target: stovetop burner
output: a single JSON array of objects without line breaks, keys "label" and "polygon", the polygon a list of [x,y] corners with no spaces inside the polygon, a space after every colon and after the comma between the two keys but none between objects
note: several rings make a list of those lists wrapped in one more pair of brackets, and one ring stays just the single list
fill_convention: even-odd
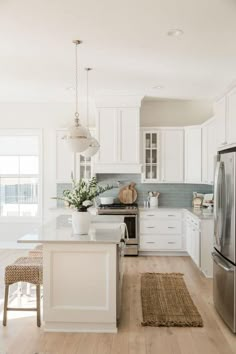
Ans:
[{"label": "stovetop burner", "polygon": [[99,209],[137,209],[138,207],[137,203],[129,204],[115,203],[113,204],[105,205],[101,204],[99,205]]}]

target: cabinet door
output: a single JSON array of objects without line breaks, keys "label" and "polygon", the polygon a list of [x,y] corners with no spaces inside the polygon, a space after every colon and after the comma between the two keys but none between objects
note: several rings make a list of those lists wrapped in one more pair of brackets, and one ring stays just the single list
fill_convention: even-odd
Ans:
[{"label": "cabinet door", "polygon": [[192,241],[191,226],[189,222],[187,220],[186,225],[186,248],[189,255],[191,256],[192,245]]},{"label": "cabinet door", "polygon": [[75,174],[74,173],[74,155],[70,150],[67,144],[66,140],[62,139],[66,132],[67,131],[59,130],[56,133],[56,179],[57,183],[70,183],[71,181],[71,173]]},{"label": "cabinet door", "polygon": [[217,150],[216,131],[217,125],[216,120],[213,120],[208,124],[207,129],[207,145],[208,143],[207,150],[207,160],[208,158],[207,167],[208,183],[213,184],[214,178],[214,173],[215,165]]},{"label": "cabinet door", "polygon": [[199,268],[200,264],[200,243],[199,230],[195,229],[193,231],[194,242],[194,246],[193,259],[195,263]]},{"label": "cabinet door", "polygon": [[166,130],[161,132],[161,166],[162,176],[161,180],[164,182],[183,182],[183,157],[184,131],[182,130]]},{"label": "cabinet door", "polygon": [[98,140],[100,144],[100,148],[96,157],[98,163],[111,164],[117,162],[117,155],[118,137],[117,130],[118,132],[117,117],[117,108],[100,108],[97,113],[97,121],[96,123]]},{"label": "cabinet door", "polygon": [[232,143],[236,143],[236,89],[233,89],[228,95],[227,100],[228,98],[228,112],[227,129],[227,133],[228,139],[227,143],[232,144]]},{"label": "cabinet door", "polygon": [[143,182],[150,183],[155,183],[159,181],[160,179],[160,148],[159,150],[160,144],[160,135],[159,131],[145,131],[144,134],[144,140],[143,144],[144,150],[143,156],[144,154],[144,165]]},{"label": "cabinet door", "polygon": [[185,133],[185,178],[186,182],[193,183],[200,183],[201,181],[201,128],[199,127],[189,127],[191,128],[186,128]]},{"label": "cabinet door", "polygon": [[202,182],[204,183],[208,183],[208,128],[207,126],[203,126],[202,131]]},{"label": "cabinet door", "polygon": [[226,97],[224,96],[223,98],[218,101],[214,104],[214,115],[216,119],[216,135],[217,143],[216,141],[217,147],[219,147],[226,144],[227,143],[226,130]]},{"label": "cabinet door", "polygon": [[135,164],[139,163],[139,124],[140,126],[139,117],[139,108],[123,108],[118,110],[118,143],[119,141],[118,148],[118,162],[123,163],[135,163]]}]

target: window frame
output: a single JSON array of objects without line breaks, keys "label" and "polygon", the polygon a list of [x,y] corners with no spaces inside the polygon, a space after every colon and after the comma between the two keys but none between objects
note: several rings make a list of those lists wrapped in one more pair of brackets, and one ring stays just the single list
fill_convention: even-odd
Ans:
[{"label": "window frame", "polygon": [[[39,147],[39,156],[38,154],[39,162],[39,174],[37,175],[38,179],[38,216],[4,216],[0,215],[0,223],[18,222],[19,223],[37,223],[42,222],[43,218],[42,208],[43,206],[43,129],[0,129],[0,137],[3,136],[37,136],[39,144],[38,149]],[[14,175],[0,175],[4,178],[7,177],[9,178],[14,177]],[[22,175],[15,175],[16,178]],[[23,173],[22,178],[26,177]]]}]

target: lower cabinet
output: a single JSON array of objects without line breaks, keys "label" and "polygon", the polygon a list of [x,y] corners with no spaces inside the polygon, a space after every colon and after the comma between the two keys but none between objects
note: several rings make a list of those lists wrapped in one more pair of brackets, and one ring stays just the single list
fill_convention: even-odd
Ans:
[{"label": "lower cabinet", "polygon": [[156,252],[160,252],[174,254],[188,254],[196,265],[203,273],[207,277],[213,277],[213,267],[211,255],[213,248],[213,219],[200,219],[189,211],[182,209],[140,209],[140,236],[139,251],[143,253],[151,254]]},{"label": "lower cabinet", "polygon": [[180,251],[184,249],[184,243],[182,229],[182,212],[169,209],[165,209],[165,211],[154,210],[150,209],[151,210],[141,211],[140,214],[140,251],[146,251],[150,252],[161,251]]},{"label": "lower cabinet", "polygon": [[184,220],[185,220],[185,228],[186,248],[187,252],[199,269],[203,272],[206,277],[213,277],[213,265],[211,255],[213,248],[213,219],[203,219],[201,220],[193,216],[190,212],[186,212]]},{"label": "lower cabinet", "polygon": [[193,260],[198,267],[200,266],[200,240],[201,236],[200,225],[200,221],[195,218],[188,215],[186,218],[186,250]]}]

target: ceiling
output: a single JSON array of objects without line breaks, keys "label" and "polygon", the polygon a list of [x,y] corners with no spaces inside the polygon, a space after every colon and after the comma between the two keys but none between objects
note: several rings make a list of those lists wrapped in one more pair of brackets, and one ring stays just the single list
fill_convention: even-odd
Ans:
[{"label": "ceiling", "polygon": [[[85,91],[86,75],[83,69],[88,66],[94,69],[90,74],[91,94],[136,94],[150,97],[196,99],[205,98],[210,99],[222,93],[236,78],[236,47],[235,43],[236,23],[236,0],[84,0],[20,0],[0,0],[0,101],[71,101],[75,93],[71,88],[74,84],[74,52],[73,39],[82,39],[83,43],[79,48],[80,82],[80,94],[83,95]],[[171,28],[181,28],[185,33],[178,37],[171,37],[166,34]],[[154,86],[162,86],[162,89],[153,89]]]}]

